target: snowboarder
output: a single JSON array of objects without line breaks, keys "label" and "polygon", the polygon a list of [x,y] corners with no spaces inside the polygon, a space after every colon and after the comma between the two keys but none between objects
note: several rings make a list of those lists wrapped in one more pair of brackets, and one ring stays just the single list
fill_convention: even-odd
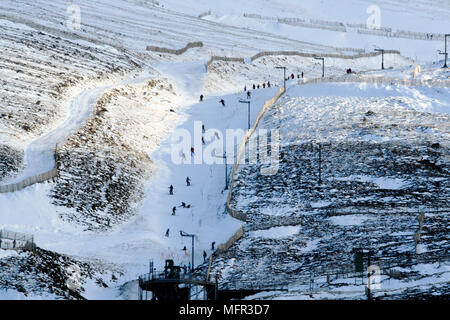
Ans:
[{"label": "snowboarder", "polygon": [[170,229],[168,228],[166,231],[165,236],[168,237],[169,237],[169,233]]},{"label": "snowboarder", "polygon": [[203,96],[204,97],[201,93],[200,98],[200,102],[204,101],[203,100]]},{"label": "snowboarder", "polygon": [[169,194],[172,195],[173,195],[173,187],[174,186],[170,185],[169,190]]},{"label": "snowboarder", "polygon": [[251,95],[250,91],[247,91],[247,98],[250,99],[251,99]]},{"label": "snowboarder", "polygon": [[190,186],[190,181],[191,181],[189,177],[188,178],[187,176],[186,181],[187,186]]},{"label": "snowboarder", "polygon": [[207,255],[206,251],[203,251],[203,253],[204,263],[206,260]]},{"label": "snowboarder", "polygon": [[211,250],[214,251],[215,247],[215,242],[212,242],[211,246]]},{"label": "snowboarder", "polygon": [[223,98],[222,100],[221,98],[220,102],[225,108],[225,102]]},{"label": "snowboarder", "polygon": [[176,210],[176,206],[175,205],[172,209],[172,215],[175,215]]}]

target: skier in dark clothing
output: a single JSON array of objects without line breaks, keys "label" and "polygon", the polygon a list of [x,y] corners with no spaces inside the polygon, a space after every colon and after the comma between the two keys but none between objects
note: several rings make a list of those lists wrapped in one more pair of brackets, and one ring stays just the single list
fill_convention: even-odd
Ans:
[{"label": "skier in dark clothing", "polygon": [[202,123],[202,131],[204,134],[205,130],[205,127]]},{"label": "skier in dark clothing", "polygon": [[172,210],[172,215],[175,215],[176,210],[176,206],[174,206]]},{"label": "skier in dark clothing", "polygon": [[292,80],[293,78],[294,80],[295,76],[292,72],[291,77]]},{"label": "skier in dark clothing", "polygon": [[203,97],[205,96],[201,95],[200,96],[200,102],[204,101],[203,100]]},{"label": "skier in dark clothing", "polygon": [[203,135],[202,138],[202,144],[205,145],[205,141]]},{"label": "skier in dark clothing", "polygon": [[190,181],[191,181],[189,177],[188,178],[187,176],[186,181],[187,186],[190,186]]},{"label": "skier in dark clothing", "polygon": [[186,207],[186,203],[184,202],[182,202],[181,205],[181,207],[185,208]]},{"label": "skier in dark clothing", "polygon": [[247,98],[250,99],[251,98],[251,94],[250,91],[247,91]]},{"label": "skier in dark clothing", "polygon": [[211,247],[212,252],[215,248],[215,242],[212,242]]},{"label": "skier in dark clothing", "polygon": [[256,89],[256,87],[254,83],[253,85],[253,89]]},{"label": "skier in dark clothing", "polygon": [[170,229],[168,228],[166,231],[165,236],[168,237],[169,237],[169,233]]},{"label": "skier in dark clothing", "polygon": [[258,90],[260,87],[259,83],[257,86]]},{"label": "skier in dark clothing", "polygon": [[303,71],[301,74],[302,80],[304,76],[304,75]]},{"label": "skier in dark clothing", "polygon": [[203,253],[204,263],[206,260],[207,254],[204,250]]},{"label": "skier in dark clothing", "polygon": [[271,86],[270,82],[269,80],[267,84],[268,88],[272,87]]},{"label": "skier in dark clothing", "polygon": [[247,89],[245,85],[244,87],[244,91],[247,91]]},{"label": "skier in dark clothing", "polygon": [[169,190],[169,194],[172,195],[173,195],[173,187],[174,186],[170,185]]},{"label": "skier in dark clothing", "polygon": [[266,84],[264,82],[262,85],[262,88],[265,88]]},{"label": "skier in dark clothing", "polygon": [[191,147],[191,156],[193,156],[195,154],[194,149],[195,148]]},{"label": "skier in dark clothing", "polygon": [[222,100],[221,98],[220,102],[225,108],[225,102],[223,98]]}]

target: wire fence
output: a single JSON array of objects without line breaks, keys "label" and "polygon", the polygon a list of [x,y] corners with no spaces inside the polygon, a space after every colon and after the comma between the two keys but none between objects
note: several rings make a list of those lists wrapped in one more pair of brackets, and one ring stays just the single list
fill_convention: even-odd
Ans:
[{"label": "wire fence", "polygon": [[[219,289],[238,290],[271,291],[289,291],[296,287],[302,286],[306,286],[311,290],[320,287],[329,287],[339,280],[344,280],[353,279],[354,284],[366,284],[368,276],[368,271],[359,272],[355,270],[354,264],[349,265],[345,265],[335,269],[324,267],[306,271],[304,276],[290,276],[282,275],[279,277],[274,277],[266,274],[263,278],[241,279],[219,283]],[[398,269],[406,268],[416,266],[420,264],[433,264],[438,263],[439,267],[443,265],[447,266],[450,262],[450,254],[445,254],[439,257],[433,257],[423,258],[417,257],[408,262],[396,262],[391,260],[379,261],[373,261],[370,267],[376,267],[379,271],[378,275],[387,277],[385,279],[401,279],[407,277],[407,273]],[[449,267],[439,273],[433,273],[433,276],[450,272]]]},{"label": "wire fence", "polygon": [[418,79],[403,79],[384,77],[357,77],[351,76],[349,77],[326,77],[310,79],[305,81],[301,80],[297,83],[301,85],[333,82],[356,83],[388,84],[389,85],[416,86],[434,87],[443,88],[450,88],[450,80],[440,79],[432,79],[428,80]]},{"label": "wire fence", "polygon": [[26,251],[35,251],[36,247],[34,240],[34,236],[23,233],[15,232],[3,229],[0,232],[0,249],[13,250],[20,249]]}]

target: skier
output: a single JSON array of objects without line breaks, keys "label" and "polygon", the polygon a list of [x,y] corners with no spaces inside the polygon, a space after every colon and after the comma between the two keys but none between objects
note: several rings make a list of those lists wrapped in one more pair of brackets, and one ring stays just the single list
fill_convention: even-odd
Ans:
[{"label": "skier", "polygon": [[174,206],[172,210],[172,215],[175,215],[176,210],[176,206]]},{"label": "skier", "polygon": [[189,272],[191,269],[191,263],[189,261],[188,268]]},{"label": "skier", "polygon": [[186,204],[187,203],[183,202],[181,203],[181,207],[186,208]]},{"label": "skier", "polygon": [[272,87],[271,86],[270,82],[269,80],[267,84],[268,88]]},{"label": "skier", "polygon": [[191,147],[191,156],[195,155],[194,148],[195,147]]},{"label": "skier", "polygon": [[220,102],[225,108],[225,102],[223,98],[222,100],[221,98]]},{"label": "skier", "polygon": [[301,74],[302,80],[304,76],[304,75],[303,71]]},{"label": "skier", "polygon": [[250,91],[247,91],[247,98],[250,99],[251,99],[251,95]]},{"label": "skier", "polygon": [[187,251],[187,249],[185,245],[182,250],[185,251]]},{"label": "skier", "polygon": [[261,88],[260,87],[259,83],[257,86],[257,89]]},{"label": "skier", "polygon": [[170,185],[169,190],[169,194],[172,195],[173,195],[173,187],[174,186]]},{"label": "skier", "polygon": [[165,236],[168,237],[169,237],[169,233],[170,229],[168,228],[166,231]]},{"label": "skier", "polygon": [[264,83],[263,82],[262,87],[265,88],[266,84]]},{"label": "skier", "polygon": [[245,85],[244,87],[244,91],[247,91],[247,89]]},{"label": "skier", "polygon": [[204,134],[205,131],[205,127],[203,123],[202,125],[202,131]]},{"label": "skier", "polygon": [[190,186],[190,181],[191,181],[189,177],[188,178],[187,176],[186,181],[187,186]]},{"label": "skier", "polygon": [[293,73],[291,75],[291,79],[294,79],[295,77]]},{"label": "skier", "polygon": [[219,141],[220,139],[220,137],[217,131],[215,132],[215,136]]},{"label": "skier", "polygon": [[202,138],[202,144],[205,145],[205,141],[203,135]]},{"label": "skier", "polygon": [[200,102],[204,101],[203,100],[203,96],[204,97],[201,93],[200,98]]},{"label": "skier", "polygon": [[253,84],[253,90],[257,89],[256,88],[255,84]]},{"label": "skier", "polygon": [[211,246],[211,250],[214,251],[215,247],[215,242],[212,242]]},{"label": "skier", "polygon": [[204,250],[203,253],[204,263],[206,260],[207,254]]}]

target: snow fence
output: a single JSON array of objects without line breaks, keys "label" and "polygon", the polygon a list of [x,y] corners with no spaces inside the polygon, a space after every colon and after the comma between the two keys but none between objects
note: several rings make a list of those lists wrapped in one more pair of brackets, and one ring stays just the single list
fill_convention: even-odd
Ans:
[{"label": "snow fence", "polygon": [[58,171],[56,167],[51,170],[48,171],[25,179],[17,183],[10,184],[6,185],[0,185],[0,193],[5,193],[18,191],[32,185],[37,183],[41,183],[52,179],[56,177],[58,175]]},{"label": "snow fence", "polygon": [[246,145],[250,137],[256,129],[258,125],[261,118],[264,114],[267,109],[274,105],[281,95],[285,93],[285,88],[281,87],[275,96],[270,99],[266,101],[263,107],[259,113],[252,127],[247,132],[240,146],[238,154],[232,172],[232,178],[230,186],[230,190],[227,198],[226,205],[227,212],[233,217],[237,219],[245,222],[247,219],[246,213],[238,210],[233,209],[230,205],[235,179],[235,175],[240,164],[245,153]]},{"label": "snow fence", "polygon": [[[329,58],[348,59],[355,59],[367,57],[374,57],[382,54],[381,52],[360,53],[351,55],[338,54],[330,53],[324,53],[318,54],[301,52],[297,51],[264,51],[256,54],[249,58],[251,62],[257,59],[264,56],[298,56],[302,57],[311,58],[318,56]],[[212,56],[206,64],[206,69],[215,61],[229,61],[241,63],[245,63],[245,58],[234,57]],[[396,50],[385,50],[384,54],[400,54],[400,51]],[[348,51],[357,49],[347,48],[342,50]]]},{"label": "snow fence", "polygon": [[342,77],[330,77],[316,78],[304,81],[301,79],[298,83],[301,85],[310,84],[314,84],[332,82],[357,83],[384,84],[392,85],[415,86],[424,86],[442,88],[450,88],[450,80],[432,79],[428,80],[416,79],[400,79],[385,77],[370,77],[348,76]]},{"label": "snow fence", "polygon": [[198,47],[203,47],[203,43],[201,41],[197,42],[190,42],[184,47],[180,49],[173,49],[161,47],[153,46],[148,46],[146,47],[147,51],[151,51],[156,52],[173,54],[178,55],[180,55],[187,51],[188,49]]}]

